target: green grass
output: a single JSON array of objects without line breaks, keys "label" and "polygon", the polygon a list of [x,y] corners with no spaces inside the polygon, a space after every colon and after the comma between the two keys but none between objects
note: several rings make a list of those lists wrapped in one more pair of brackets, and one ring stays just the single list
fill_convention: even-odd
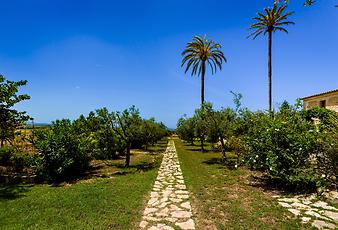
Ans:
[{"label": "green grass", "polygon": [[[86,179],[82,179],[72,183],[65,183],[57,185],[50,185],[46,184],[36,185],[0,185],[0,223],[1,229],[123,229],[135,229],[141,219],[142,214],[148,194],[151,189],[156,176],[158,168],[163,155],[156,152],[151,153],[138,150],[132,155],[131,162],[131,167],[128,169],[123,168],[124,159],[113,161],[94,161],[94,169]],[[159,144],[153,147],[160,151],[164,149],[166,145],[165,140]]]},{"label": "green grass", "polygon": [[[280,207],[272,196],[272,191],[266,190],[258,186],[252,186],[249,182],[252,172],[242,166],[238,170],[220,163],[220,153],[211,151],[210,145],[206,148],[210,151],[203,153],[200,152],[200,146],[191,146],[176,138],[175,143],[183,173],[188,188],[192,194],[192,204],[196,221],[197,229],[296,229],[310,229],[310,226],[301,224],[299,220],[295,219],[287,210]],[[231,158],[232,154],[228,154],[228,162],[236,162]]]}]

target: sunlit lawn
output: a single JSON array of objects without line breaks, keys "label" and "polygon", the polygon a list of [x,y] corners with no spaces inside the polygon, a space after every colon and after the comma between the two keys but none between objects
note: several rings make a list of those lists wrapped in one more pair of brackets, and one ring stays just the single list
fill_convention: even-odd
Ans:
[{"label": "sunlit lawn", "polygon": [[[271,190],[265,191],[262,187],[252,186],[249,182],[251,173],[248,169],[241,167],[237,170],[232,167],[221,164],[220,157],[220,153],[211,151],[200,153],[200,146],[192,146],[176,138],[175,142],[181,166],[188,188],[192,193],[192,203],[195,214],[197,225],[197,229],[293,229],[306,229],[311,227],[303,225],[286,210],[278,206],[277,201],[273,198]],[[228,160],[231,160],[231,154],[228,154]],[[207,149],[211,150],[210,144]]]},{"label": "sunlit lawn", "polygon": [[123,168],[123,160],[107,161],[95,161],[95,169],[86,179],[82,179],[76,182],[53,185],[44,184],[38,185],[1,185],[0,190],[0,229],[124,229],[131,229],[135,228],[140,220],[144,207],[144,203],[155,179],[162,156],[162,154],[157,153],[165,150],[166,144],[165,140],[158,145],[151,147],[147,153],[140,150],[134,151],[131,162],[131,166],[128,170]]}]

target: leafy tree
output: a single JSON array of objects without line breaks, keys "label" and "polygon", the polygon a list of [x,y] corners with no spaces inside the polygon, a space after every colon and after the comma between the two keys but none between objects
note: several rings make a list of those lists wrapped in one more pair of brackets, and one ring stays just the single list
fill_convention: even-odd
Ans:
[{"label": "leafy tree", "polygon": [[224,161],[225,157],[225,139],[230,139],[230,138],[233,134],[233,124],[235,120],[236,116],[235,112],[232,109],[228,108],[222,109],[218,111],[216,111],[212,108],[212,104],[210,103],[205,103],[204,108],[207,118],[207,128],[206,128],[208,137],[212,137],[213,136],[215,138],[211,138],[215,141],[220,141],[221,145],[222,158]]},{"label": "leafy tree", "polygon": [[255,31],[248,36],[254,39],[258,36],[262,34],[268,34],[268,74],[269,96],[269,111],[272,112],[272,54],[272,34],[277,31],[281,31],[287,33],[289,32],[283,27],[295,23],[291,21],[288,21],[288,17],[294,13],[290,12],[284,13],[284,12],[287,7],[286,5],[278,5],[275,3],[272,7],[266,8],[263,13],[257,13],[258,16],[253,18],[256,22],[249,27]]},{"label": "leafy tree", "polygon": [[194,36],[192,42],[188,42],[186,48],[182,53],[183,58],[182,63],[182,68],[186,64],[185,74],[189,69],[192,69],[191,75],[196,75],[201,76],[201,106],[204,102],[204,81],[206,69],[206,66],[209,65],[211,69],[213,74],[216,72],[217,68],[222,69],[222,65],[223,61],[226,62],[226,58],[221,50],[221,45],[211,40],[197,36]]},{"label": "leafy tree", "polygon": [[129,167],[130,163],[130,150],[133,142],[137,142],[140,135],[139,136],[140,130],[139,126],[140,127],[142,120],[139,113],[139,110],[134,107],[136,106],[133,106],[121,112],[111,113],[111,122],[112,128],[117,135],[126,143],[126,154],[125,167]]},{"label": "leafy tree", "polygon": [[27,84],[27,80],[17,81],[18,82],[6,80],[4,76],[0,75],[0,147],[2,147],[6,141],[10,142],[14,139],[16,130],[23,125],[28,121],[29,117],[25,112],[20,112],[12,108],[16,105],[16,104],[24,100],[30,99],[29,95],[23,94],[18,94],[19,87]]},{"label": "leafy tree", "polygon": [[194,118],[189,118],[185,115],[179,119],[177,123],[177,127],[176,131],[179,137],[182,139],[191,143],[191,145],[194,145],[195,132],[195,128],[196,122]]},{"label": "leafy tree", "polygon": [[143,120],[141,126],[141,131],[144,143],[146,150],[149,144],[153,145],[167,135],[166,128],[164,124],[162,123],[157,123],[154,118],[152,118],[147,120],[145,119]]},{"label": "leafy tree", "polygon": [[201,151],[204,152],[204,145],[205,137],[207,133],[208,122],[207,117],[208,119],[208,112],[206,108],[208,106],[208,102],[207,104],[202,104],[202,106],[200,109],[196,109],[195,112],[193,119],[195,120],[195,136],[199,138],[201,143]]}]

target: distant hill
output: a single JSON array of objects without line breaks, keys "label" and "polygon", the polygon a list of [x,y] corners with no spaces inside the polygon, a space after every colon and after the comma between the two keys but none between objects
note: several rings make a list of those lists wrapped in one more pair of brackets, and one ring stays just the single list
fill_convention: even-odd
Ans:
[{"label": "distant hill", "polygon": [[[51,125],[50,123],[34,123],[34,126],[37,127],[47,127]],[[26,124],[28,125],[28,127],[32,127],[32,123]]]}]

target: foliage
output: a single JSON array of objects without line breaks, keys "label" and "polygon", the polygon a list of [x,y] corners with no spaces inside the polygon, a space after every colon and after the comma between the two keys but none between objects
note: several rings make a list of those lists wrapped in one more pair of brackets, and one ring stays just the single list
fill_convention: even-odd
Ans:
[{"label": "foliage", "polygon": [[112,137],[109,137],[110,133],[116,136],[115,140],[117,140],[119,149],[124,149],[126,157],[125,166],[129,168],[130,158],[130,148],[140,148],[145,145],[146,147],[150,144],[153,144],[167,135],[166,127],[162,123],[158,123],[153,119],[146,120],[141,117],[138,109],[133,106],[121,112],[110,112],[105,108],[97,110],[96,113],[99,119],[99,123],[104,125],[104,129],[109,131],[105,131],[108,136],[106,136],[112,140]]},{"label": "foliage", "polygon": [[49,129],[35,131],[35,139],[34,143],[35,147],[38,151],[33,167],[38,176],[42,179],[50,181],[59,181],[72,179],[84,172],[88,168],[90,159],[90,142],[88,137],[77,135],[74,128],[74,122],[65,119],[55,121]]},{"label": "foliage", "polygon": [[[252,169],[263,171],[272,180],[276,180],[294,189],[312,190],[317,188],[329,186],[337,183],[338,167],[338,117],[337,113],[321,108],[315,108],[308,111],[302,111],[300,100],[294,106],[284,101],[277,112],[273,114],[259,111],[253,112],[241,107],[241,94],[234,94],[235,110],[229,108],[214,110],[211,103],[204,103],[201,109],[197,109],[192,118],[183,117],[178,121],[177,132],[180,138],[191,142],[194,138],[199,138],[202,143],[204,137],[212,143],[216,143],[222,154],[222,161],[226,163],[226,151],[231,152],[237,156],[236,167],[244,163],[248,164]],[[315,117],[319,122],[312,122]]]},{"label": "foliage", "polygon": [[10,160],[13,155],[15,151],[14,147],[10,147],[4,146],[6,147],[1,147],[0,150],[0,163],[1,165],[5,165],[9,164]]},{"label": "foliage", "polygon": [[335,173],[333,168],[336,167],[337,148],[333,137],[325,130],[322,131],[314,124],[305,119],[302,112],[298,112],[298,108],[284,104],[279,112],[273,115],[264,113],[246,114],[250,116],[245,120],[248,121],[245,137],[246,142],[249,148],[248,163],[252,168],[265,171],[271,178],[277,179],[295,189],[313,189],[327,186]]},{"label": "foliage", "polygon": [[29,118],[26,114],[26,112],[20,112],[12,108],[16,105],[16,104],[24,100],[30,99],[29,95],[23,94],[18,94],[19,87],[26,85],[27,81],[16,81],[18,82],[6,80],[1,74],[0,76],[0,146],[2,147],[6,141],[11,142],[15,137],[16,130],[20,127],[24,125]]},{"label": "foliage", "polygon": [[179,119],[177,123],[177,125],[176,132],[181,139],[189,142],[193,145],[194,144],[195,132],[195,122],[196,122],[194,118],[189,118],[185,115]]},{"label": "foliage", "polygon": [[218,68],[222,70],[222,63],[227,61],[221,49],[221,45],[211,40],[206,39],[199,36],[194,36],[192,42],[188,42],[186,48],[182,53],[183,58],[182,63],[182,68],[186,64],[185,74],[190,69],[192,68],[191,75],[196,75],[201,76],[201,106],[204,102],[204,78],[207,64],[211,69],[213,75]]},{"label": "foliage", "polygon": [[32,156],[29,155],[25,153],[19,152],[16,148],[7,146],[0,148],[0,165],[6,167],[6,171],[17,172],[21,172],[24,170],[23,169],[31,167],[32,161]]}]

